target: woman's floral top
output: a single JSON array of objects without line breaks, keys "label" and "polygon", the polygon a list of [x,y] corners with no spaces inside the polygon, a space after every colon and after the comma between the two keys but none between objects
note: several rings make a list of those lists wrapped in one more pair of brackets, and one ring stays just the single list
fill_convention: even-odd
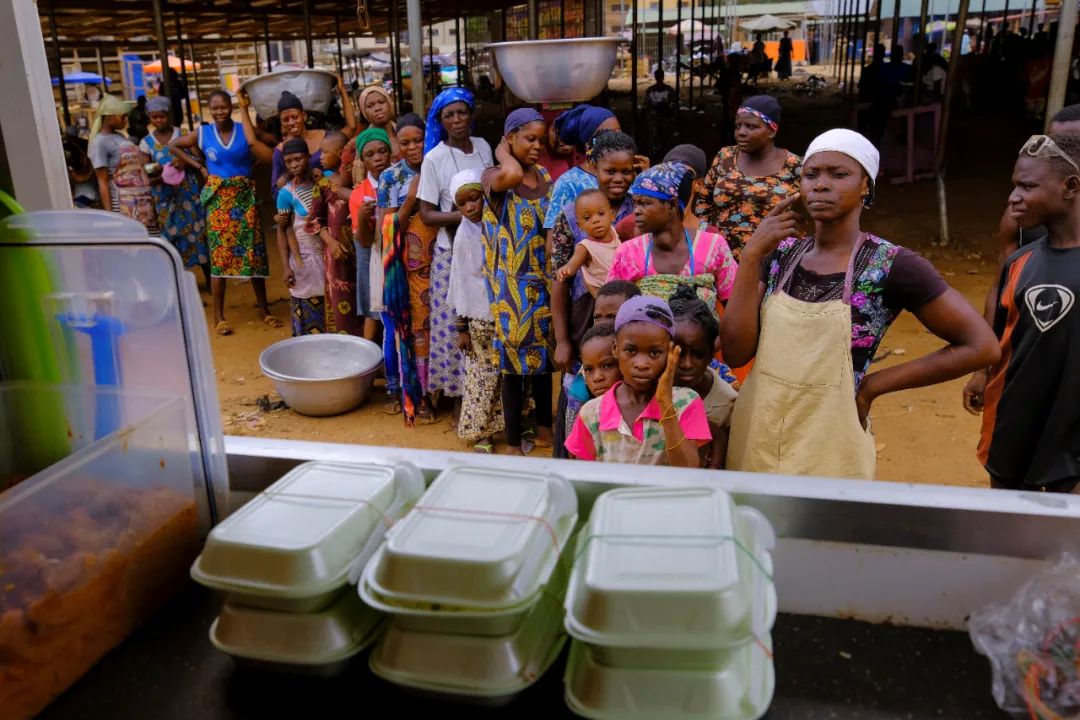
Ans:
[{"label": "woman's floral top", "polygon": [[[856,389],[868,370],[875,352],[886,332],[902,310],[915,311],[947,291],[948,285],[930,262],[915,252],[867,234],[857,254],[852,277],[851,304],[852,328],[851,349]],[[804,239],[788,238],[765,261],[764,271],[767,284],[767,295],[780,290],[797,299],[807,302],[823,302],[842,299],[845,273],[820,275],[800,266],[795,268],[786,288],[776,288],[791,263],[813,244],[813,238]]]},{"label": "woman's floral top", "polygon": [[773,207],[787,196],[799,190],[801,163],[799,156],[789,152],[784,164],[776,174],[765,176],[746,176],[737,168],[738,147],[724,147],[717,155],[705,178],[703,191],[694,201],[694,214],[715,226],[726,239],[737,261],[740,257],[742,249],[761,221]]}]

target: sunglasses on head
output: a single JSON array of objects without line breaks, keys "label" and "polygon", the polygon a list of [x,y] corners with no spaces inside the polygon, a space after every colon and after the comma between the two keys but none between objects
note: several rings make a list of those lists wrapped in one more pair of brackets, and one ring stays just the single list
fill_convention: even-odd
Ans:
[{"label": "sunglasses on head", "polygon": [[1020,153],[1022,155],[1026,154],[1033,157],[1044,158],[1058,157],[1066,161],[1079,176],[1080,174],[1080,167],[1075,160],[1059,147],[1053,139],[1045,135],[1033,135],[1022,147]]}]

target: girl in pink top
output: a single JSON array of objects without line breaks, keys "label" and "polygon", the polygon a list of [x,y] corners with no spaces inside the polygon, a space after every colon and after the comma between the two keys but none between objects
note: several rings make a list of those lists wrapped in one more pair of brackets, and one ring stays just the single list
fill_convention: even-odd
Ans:
[{"label": "girl in pink top", "polygon": [[701,225],[693,235],[683,226],[683,212],[692,192],[693,173],[682,163],[662,163],[640,174],[631,188],[637,227],[646,233],[621,245],[615,254],[607,280],[626,280],[635,282],[644,294],[670,299],[677,287],[684,284],[693,286],[699,297],[716,310],[718,314],[731,293],[737,266],[726,241],[721,235],[709,232]]},{"label": "girl in pink top", "polygon": [[616,320],[615,352],[622,378],[603,395],[584,404],[565,445],[570,454],[578,459],[637,464],[700,467],[699,447],[712,442],[706,411],[700,396],[691,389],[673,385],[679,364],[680,350],[673,342],[674,317],[665,301],[651,297],[639,296],[626,301],[619,310]]}]

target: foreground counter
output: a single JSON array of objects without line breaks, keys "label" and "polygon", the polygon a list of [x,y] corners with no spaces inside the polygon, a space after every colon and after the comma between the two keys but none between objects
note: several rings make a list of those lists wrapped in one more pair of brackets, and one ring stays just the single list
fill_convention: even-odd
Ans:
[{"label": "foreground counter", "polygon": [[[962,626],[973,607],[1004,598],[1080,534],[1080,498],[889,483],[856,482],[461,454],[416,450],[229,437],[227,441],[233,509],[298,464],[308,460],[371,462],[411,461],[430,479],[449,466],[468,463],[513,472],[526,469],[554,471],[573,481],[584,515],[600,492],[622,485],[720,486],[767,515],[780,537],[774,556],[781,612],[773,634],[778,688],[769,718],[1000,718],[990,697],[989,664],[974,652]],[[212,647],[206,634],[219,606],[212,594],[192,585],[50,707],[44,718],[148,717],[221,719],[370,711],[389,712],[403,718],[427,716],[448,706],[404,693],[373,678],[362,654],[341,678],[318,681],[281,678],[240,668]],[[470,717],[572,717],[562,699],[562,659],[538,684],[507,709],[468,711]]]}]

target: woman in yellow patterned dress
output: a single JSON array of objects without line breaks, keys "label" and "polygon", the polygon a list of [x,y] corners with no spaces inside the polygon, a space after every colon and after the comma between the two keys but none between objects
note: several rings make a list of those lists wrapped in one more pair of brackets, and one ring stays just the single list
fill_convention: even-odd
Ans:
[{"label": "woman in yellow patterned dress", "polygon": [[551,358],[552,340],[550,291],[543,225],[550,201],[551,181],[546,169],[538,164],[546,126],[541,114],[529,107],[511,112],[504,125],[504,137],[495,154],[499,166],[483,172],[485,204],[482,220],[490,298],[495,326],[495,348],[499,355],[502,378],[503,407],[509,452],[527,454],[535,447],[531,440],[523,437],[522,413],[525,403],[527,381],[536,400],[537,445],[550,447],[552,439],[551,386]]}]

